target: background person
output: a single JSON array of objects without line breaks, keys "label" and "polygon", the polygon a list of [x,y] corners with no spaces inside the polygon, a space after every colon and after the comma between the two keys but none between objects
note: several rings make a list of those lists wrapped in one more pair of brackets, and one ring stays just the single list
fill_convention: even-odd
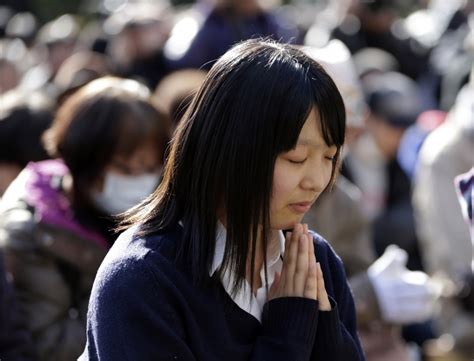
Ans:
[{"label": "background person", "polygon": [[30,161],[38,161],[50,158],[49,157],[41,141],[41,137],[44,131],[51,125],[53,118],[53,102],[48,98],[38,93],[27,94],[16,90],[0,96],[0,199],[10,184]]},{"label": "background person", "polygon": [[90,291],[97,269],[114,240],[112,215],[126,210],[147,197],[158,184],[168,135],[167,122],[152,105],[149,99],[150,94],[146,87],[134,81],[115,78],[101,78],[90,83],[69,98],[58,111],[53,123],[44,136],[46,148],[55,159],[29,164],[9,187],[2,199],[0,213],[0,246],[4,253],[8,270],[11,274],[20,309],[32,334],[35,347],[41,360],[71,360],[78,357],[85,343],[85,319]]}]

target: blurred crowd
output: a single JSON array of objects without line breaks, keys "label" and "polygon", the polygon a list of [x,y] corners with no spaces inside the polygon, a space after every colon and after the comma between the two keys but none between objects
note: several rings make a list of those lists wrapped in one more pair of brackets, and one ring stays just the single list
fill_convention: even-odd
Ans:
[{"label": "blurred crowd", "polygon": [[298,0],[283,3],[277,0],[200,0],[188,5],[173,6],[168,0],[88,1],[82,13],[63,15],[42,25],[33,12],[18,12],[12,7],[0,6],[0,360],[76,360],[84,348],[88,298],[97,268],[117,236],[113,231],[117,215],[144,200],[159,185],[168,142],[212,64],[234,44],[249,38],[264,37],[295,44],[317,60],[334,79],[345,101],[347,116],[346,141],[340,175],[334,187],[323,195],[306,216],[305,223],[328,240],[343,261],[356,303],[359,331],[367,361],[469,361],[474,357],[474,227],[472,219],[474,176],[474,0]]}]

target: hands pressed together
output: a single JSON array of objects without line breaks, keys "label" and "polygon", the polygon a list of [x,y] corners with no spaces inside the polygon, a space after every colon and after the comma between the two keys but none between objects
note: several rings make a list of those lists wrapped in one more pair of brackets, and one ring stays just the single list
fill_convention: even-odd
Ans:
[{"label": "hands pressed together", "polygon": [[285,252],[281,274],[276,273],[275,278],[269,292],[269,300],[281,297],[301,297],[318,300],[320,311],[330,311],[331,307],[325,287],[323,275],[320,264],[316,261],[313,239],[309,234],[307,224],[296,224],[292,232],[287,232],[285,242]]}]

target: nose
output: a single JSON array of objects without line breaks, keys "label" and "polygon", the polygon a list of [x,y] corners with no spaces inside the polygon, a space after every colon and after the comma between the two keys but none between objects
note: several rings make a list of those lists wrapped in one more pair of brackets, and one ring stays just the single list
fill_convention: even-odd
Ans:
[{"label": "nose", "polygon": [[313,165],[308,167],[303,178],[301,182],[301,187],[305,190],[314,192],[318,194],[324,191],[329,183],[332,171],[332,167],[321,164],[317,165]]}]

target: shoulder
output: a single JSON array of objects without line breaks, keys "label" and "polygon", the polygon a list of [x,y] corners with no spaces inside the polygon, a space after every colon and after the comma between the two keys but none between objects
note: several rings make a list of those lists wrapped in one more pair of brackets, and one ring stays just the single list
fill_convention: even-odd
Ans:
[{"label": "shoulder", "polygon": [[[114,244],[101,265],[94,281],[89,303],[88,319],[92,328],[99,327],[95,332],[110,332],[115,335],[115,328],[127,320],[134,320],[135,324],[132,328],[141,325],[160,324],[157,320],[168,315],[176,315],[175,306],[184,300],[182,288],[182,275],[175,265],[167,249],[174,239],[174,235],[170,233],[143,237],[138,234],[135,227],[121,234]],[[173,319],[177,316],[168,316]],[[160,305],[158,309],[155,305]]]},{"label": "shoulder", "polygon": [[[447,161],[451,163],[452,151],[460,147],[462,136],[460,129],[457,129],[456,124],[454,124],[454,119],[448,118],[445,122],[428,134],[421,147],[419,157],[421,166],[437,166],[441,163],[442,164]],[[469,148],[467,145],[465,149]],[[469,145],[469,142],[465,143]]]},{"label": "shoulder", "polygon": [[168,232],[161,234],[141,236],[138,227],[133,227],[121,234],[107,254],[101,265],[97,274],[93,292],[103,294],[107,294],[119,292],[127,292],[132,287],[140,292],[143,291],[135,287],[139,285],[147,285],[152,288],[163,285],[168,282],[173,282],[173,278],[176,277],[176,269],[172,255],[174,249],[174,245],[177,235],[173,232]]},{"label": "shoulder", "polygon": [[327,241],[317,234],[312,232],[315,245],[316,260],[321,264],[326,290],[328,294],[337,307],[339,315],[345,326],[352,330],[355,330],[355,307],[352,292],[349,286],[343,264],[340,258],[334,251]]},{"label": "shoulder", "polygon": [[35,219],[34,210],[23,201],[19,199],[14,201],[4,202],[2,201],[2,208],[0,211],[0,247],[21,250],[30,250],[38,247],[39,243],[36,238],[37,234],[37,219]]},{"label": "shoulder", "polygon": [[317,233],[313,231],[309,231],[312,236],[315,247],[316,258],[318,262],[322,262],[327,263],[328,266],[338,267],[342,267],[342,261],[327,240]]},{"label": "shoulder", "polygon": [[104,248],[106,244],[102,236],[95,232],[81,225],[75,218],[69,201],[61,189],[61,179],[68,171],[64,163],[58,160],[48,160],[29,164],[12,183],[5,193],[0,203],[0,246],[6,247],[20,251],[28,251],[51,246],[53,242],[63,239],[68,242],[72,237],[95,241]]},{"label": "shoulder", "polygon": [[342,260],[336,253],[329,243],[325,239],[315,232],[309,231],[312,235],[315,246],[315,252],[316,260],[320,263],[325,281],[325,285],[328,293],[337,300],[339,296],[346,292],[346,288],[348,287],[346,274]]}]

